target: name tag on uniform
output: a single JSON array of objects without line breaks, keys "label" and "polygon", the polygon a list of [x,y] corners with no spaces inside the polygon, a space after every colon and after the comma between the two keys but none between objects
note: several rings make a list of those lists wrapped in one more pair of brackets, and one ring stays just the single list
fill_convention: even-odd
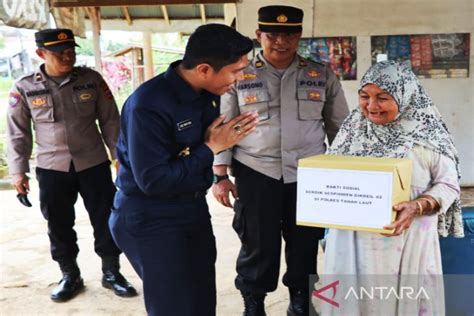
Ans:
[{"label": "name tag on uniform", "polygon": [[50,90],[48,89],[43,89],[39,90],[35,90],[26,92],[26,96],[29,97],[31,97],[40,95],[49,94]]},{"label": "name tag on uniform", "polygon": [[188,120],[182,121],[178,123],[177,124],[178,131],[181,131],[188,128],[192,127],[193,124],[191,120],[190,119],[186,119]]},{"label": "name tag on uniform", "polygon": [[74,92],[75,91],[78,91],[92,89],[96,89],[96,86],[92,83],[88,83],[90,84],[78,85],[73,87]]}]

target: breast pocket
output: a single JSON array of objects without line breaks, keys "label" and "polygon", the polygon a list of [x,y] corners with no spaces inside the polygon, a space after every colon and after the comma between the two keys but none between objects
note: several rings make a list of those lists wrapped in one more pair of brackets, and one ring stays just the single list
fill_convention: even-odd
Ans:
[{"label": "breast pocket", "polygon": [[188,146],[192,148],[200,143],[201,143],[203,133],[202,128],[200,122],[196,121],[196,122],[193,121],[191,126],[184,128],[177,128],[175,132],[176,134],[176,142],[179,147]]},{"label": "breast pocket", "polygon": [[74,107],[76,112],[78,116],[83,117],[94,115],[96,108],[95,109],[97,98],[97,94],[96,90],[89,89],[85,90],[74,92],[73,97]]},{"label": "breast pocket", "polygon": [[270,119],[269,104],[269,98],[267,90],[238,90],[238,101],[241,113],[252,111],[257,111],[259,115],[259,121],[261,122]]},{"label": "breast pocket", "polygon": [[298,120],[318,120],[322,119],[322,112],[324,104],[326,100],[325,91],[324,89],[298,89],[297,93],[298,101]]},{"label": "breast pocket", "polygon": [[41,95],[37,96],[28,97],[27,100],[31,113],[33,121],[37,123],[54,122],[54,108],[52,99],[50,95]]}]

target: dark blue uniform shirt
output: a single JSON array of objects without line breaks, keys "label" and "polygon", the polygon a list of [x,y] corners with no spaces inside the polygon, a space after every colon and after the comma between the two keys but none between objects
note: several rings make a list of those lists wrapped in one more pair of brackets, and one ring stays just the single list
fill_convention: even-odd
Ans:
[{"label": "dark blue uniform shirt", "polygon": [[141,200],[156,199],[207,190],[212,183],[212,173],[213,153],[204,143],[204,134],[207,128],[219,115],[219,97],[206,91],[198,92],[194,91],[191,86],[178,75],[174,68],[178,65],[179,61],[170,65],[167,71],[141,85],[127,100],[122,110],[120,135],[117,147],[117,154],[120,165],[120,169],[116,183],[119,189],[116,199],[115,208],[120,207],[120,200],[126,196]]}]

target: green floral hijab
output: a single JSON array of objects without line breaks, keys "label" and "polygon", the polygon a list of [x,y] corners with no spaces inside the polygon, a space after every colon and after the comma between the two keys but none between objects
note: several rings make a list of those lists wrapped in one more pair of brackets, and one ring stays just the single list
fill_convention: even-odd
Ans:
[{"label": "green floral hijab", "polygon": [[[406,64],[393,61],[385,61],[372,65],[361,80],[360,89],[368,84],[374,84],[386,91],[395,99],[399,107],[399,114],[393,121],[384,125],[377,125],[367,120],[359,108],[352,111],[341,127],[328,152],[330,154],[400,158],[405,157],[415,144],[423,146],[448,157],[455,162],[459,180],[460,176],[458,156],[450,134],[441,116],[410,67]],[[450,234],[456,237],[464,237],[460,200],[459,196],[445,213],[439,213],[438,230],[439,234],[445,237]]]}]

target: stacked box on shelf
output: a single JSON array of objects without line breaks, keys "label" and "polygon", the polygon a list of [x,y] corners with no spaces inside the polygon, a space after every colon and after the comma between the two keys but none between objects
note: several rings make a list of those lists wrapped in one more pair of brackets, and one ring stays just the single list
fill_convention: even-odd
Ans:
[{"label": "stacked box on shelf", "polygon": [[424,36],[420,36],[421,48],[421,68],[424,69],[430,69],[432,68],[433,56],[433,52],[431,39],[431,35],[422,35]]},{"label": "stacked box on shelf", "polygon": [[409,36],[390,36],[387,38],[386,51],[387,49],[388,58],[391,60],[410,60],[410,40]]},{"label": "stacked box on shelf", "polygon": [[410,37],[410,53],[411,51],[410,57],[411,65],[414,70],[419,70],[421,67],[421,40],[420,36],[415,35]]}]

